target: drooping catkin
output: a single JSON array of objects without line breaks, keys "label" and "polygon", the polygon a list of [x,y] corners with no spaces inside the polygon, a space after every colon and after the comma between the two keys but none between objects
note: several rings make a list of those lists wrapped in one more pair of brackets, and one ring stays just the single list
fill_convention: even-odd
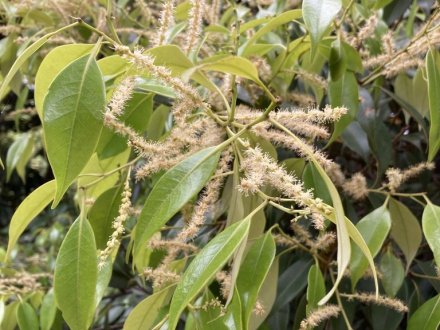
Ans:
[{"label": "drooping catkin", "polygon": [[346,294],[340,293],[341,296],[346,298],[350,301],[355,300],[365,303],[371,303],[393,309],[399,312],[404,313],[408,312],[408,308],[403,302],[398,299],[392,298],[386,296],[382,296],[376,297],[376,294],[362,293]]},{"label": "drooping catkin", "polygon": [[418,175],[425,170],[433,170],[435,167],[434,163],[428,162],[423,162],[412,166],[405,170],[403,170],[396,168],[390,168],[385,172],[388,182],[384,186],[391,192],[396,192],[399,187],[408,180]]},{"label": "drooping catkin", "polygon": [[99,258],[99,262],[98,267],[102,268],[108,260],[112,253],[120,244],[121,238],[125,231],[125,227],[124,226],[126,221],[130,215],[131,209],[131,199],[130,174],[129,170],[124,186],[121,203],[119,207],[118,216],[114,220],[112,226],[114,230],[108,241],[105,249],[100,252]]},{"label": "drooping catkin", "polygon": [[300,330],[309,330],[314,328],[323,322],[333,317],[337,317],[341,310],[339,306],[335,305],[326,305],[312,311],[307,318],[300,322]]}]

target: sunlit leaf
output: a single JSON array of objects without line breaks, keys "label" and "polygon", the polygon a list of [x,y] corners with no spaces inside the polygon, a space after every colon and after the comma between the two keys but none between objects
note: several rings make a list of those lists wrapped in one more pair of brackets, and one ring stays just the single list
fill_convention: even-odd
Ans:
[{"label": "sunlit leaf", "polygon": [[52,180],[39,187],[26,197],[16,210],[9,224],[9,237],[7,251],[5,259],[7,259],[15,245],[18,239],[32,220],[53,200],[55,193],[56,186],[55,181]]},{"label": "sunlit leaf", "polygon": [[245,219],[228,227],[209,242],[196,256],[190,264],[179,282],[171,302],[169,318],[169,329],[175,329],[181,313],[192,299],[203,289],[216,273],[229,259],[247,235],[250,226],[251,216]]},{"label": "sunlit leaf", "polygon": [[50,87],[43,106],[43,126],[46,139],[47,154],[57,183],[57,190],[53,205],[54,208],[59,202],[67,189],[86,165],[96,148],[103,124],[103,112],[105,104],[105,88],[101,73],[92,54],[81,57],[70,64],[55,78]]},{"label": "sunlit leaf", "polygon": [[429,202],[426,206],[423,213],[422,220],[423,232],[434,255],[435,262],[439,268],[440,266],[440,207]]},{"label": "sunlit leaf", "polygon": [[439,328],[440,322],[440,295],[437,295],[426,302],[413,313],[408,322],[407,330],[435,330]]}]

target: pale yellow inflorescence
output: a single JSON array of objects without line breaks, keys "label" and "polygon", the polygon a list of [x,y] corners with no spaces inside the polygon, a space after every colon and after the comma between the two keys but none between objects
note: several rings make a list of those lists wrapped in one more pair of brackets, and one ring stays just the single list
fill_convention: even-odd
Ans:
[{"label": "pale yellow inflorescence", "polygon": [[337,317],[341,311],[340,307],[336,305],[326,305],[313,310],[313,311],[309,314],[307,318],[300,322],[300,330],[308,330],[312,329],[316,327],[323,322],[333,317]]}]

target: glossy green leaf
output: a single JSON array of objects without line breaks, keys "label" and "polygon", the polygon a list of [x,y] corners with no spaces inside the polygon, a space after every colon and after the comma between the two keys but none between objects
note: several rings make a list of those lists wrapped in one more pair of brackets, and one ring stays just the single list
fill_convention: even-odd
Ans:
[{"label": "glossy green leaf", "polygon": [[326,31],[337,15],[340,10],[342,5],[341,0],[304,0],[302,4],[303,15],[304,17],[304,22],[307,28],[310,33],[312,44],[317,45],[324,35]]},{"label": "glossy green leaf", "polygon": [[334,128],[332,136],[329,142],[329,144],[336,140],[350,123],[355,119],[359,109],[359,102],[358,85],[354,72],[346,71],[339,80],[329,82],[329,96],[331,107],[346,107],[348,111],[341,119],[334,124]]},{"label": "glossy green leaf", "polygon": [[[367,245],[373,257],[379,252],[391,228],[391,221],[390,214],[385,205],[383,205],[365,216],[356,224],[356,228],[358,229]],[[368,267],[368,262],[363,253],[357,245],[353,244],[352,249],[352,255],[350,263],[352,287],[354,288],[359,279],[363,276]]]},{"label": "glossy green leaf", "polygon": [[422,306],[418,308],[410,318],[408,322],[407,330],[437,330],[440,324],[440,295],[438,295],[425,302]]},{"label": "glossy green leaf", "polygon": [[[18,165],[20,161],[26,154],[29,150],[33,148],[33,144],[32,142],[33,138],[32,134],[27,132],[20,134],[18,138],[12,143],[8,150],[6,161],[6,166],[7,172],[6,178],[8,182],[14,170],[16,167],[18,173]],[[23,179],[23,173],[19,176]]]},{"label": "glossy green leaf", "polygon": [[252,216],[250,215],[245,219],[228,227],[209,242],[196,256],[187,268],[180,281],[173,296],[170,307],[169,322],[169,329],[175,329],[181,313],[185,308],[207,284],[215,274],[229,259],[241,243],[248,233]]},{"label": "glossy green leaf", "polygon": [[275,256],[276,249],[274,240],[270,231],[254,242],[248,252],[240,268],[240,271],[236,283],[237,289],[239,293],[243,312],[243,317],[242,317],[245,328],[248,328],[249,321],[261,288],[268,273]]},{"label": "glossy green leaf", "polygon": [[394,199],[390,199],[389,208],[392,221],[391,236],[405,255],[406,261],[406,270],[408,270],[413,260],[422,241],[422,231],[419,222],[410,209],[400,202]]},{"label": "glossy green leaf", "polygon": [[29,224],[54,198],[56,186],[55,181],[52,180],[44,184],[35,190],[25,198],[15,211],[9,225],[9,238],[5,261],[8,258],[19,238]]},{"label": "glossy green leaf", "polygon": [[31,132],[30,137],[30,138],[23,151],[23,152],[20,156],[16,165],[16,169],[17,173],[24,183],[25,181],[26,183],[26,167],[29,161],[32,157],[34,153],[35,140],[33,135]]},{"label": "glossy green leaf", "polygon": [[72,330],[81,330],[88,329],[93,320],[95,308],[95,296],[98,273],[97,260],[97,251],[93,231],[87,219],[78,218],[70,228],[60,248],[57,258],[55,267],[54,284],[55,295],[57,306],[61,310],[64,319]]},{"label": "glossy green leaf", "polygon": [[381,281],[387,295],[393,297],[396,295],[402,285],[403,281],[404,281],[405,273],[401,260],[394,255],[391,250],[388,250],[381,258],[379,267],[382,274]]},{"label": "glossy green leaf", "polygon": [[439,268],[440,266],[440,207],[429,202],[428,203],[425,208],[423,213],[422,220],[423,232],[428,243],[433,253],[435,262]]},{"label": "glossy green leaf", "polygon": [[93,44],[71,44],[69,45],[63,45],[55,48],[47,54],[40,65],[35,78],[35,93],[34,97],[35,101],[35,105],[40,118],[42,118],[44,100],[50,86],[60,72],[75,60],[91,52],[94,46]]},{"label": "glossy green leaf", "polygon": [[300,294],[307,284],[307,278],[308,272],[312,263],[311,260],[300,259],[287,268],[284,272],[282,272],[279,278],[278,283],[277,295],[276,300],[273,306],[274,310],[278,310],[295,298]]},{"label": "glossy green leaf", "polygon": [[1,329],[4,330],[15,330],[17,329],[16,324],[17,326],[17,310],[20,303],[19,301],[14,301],[5,306],[3,319],[1,325]]},{"label": "glossy green leaf", "polygon": [[114,231],[112,224],[114,220],[118,215],[119,208],[121,201],[122,187],[118,186],[112,188],[100,195],[91,208],[88,215],[89,220],[94,232],[97,248],[101,250],[105,249],[108,239]]},{"label": "glossy green leaf", "polygon": [[144,248],[150,238],[168,221],[193,197],[201,190],[210,177],[217,166],[220,153],[213,147],[198,151],[169,170],[160,178],[151,191],[145,203],[135,228],[134,249],[133,254],[135,258]]},{"label": "glossy green leaf", "polygon": [[94,153],[103,125],[102,113],[105,106],[105,88],[101,73],[92,54],[81,57],[70,64],[58,75],[50,86],[43,107],[43,126],[46,139],[47,154],[57,183],[57,190],[53,206],[54,207],[58,204],[67,189],[80,173]]},{"label": "glossy green leaf", "polygon": [[314,264],[309,270],[307,284],[308,282],[307,291],[307,314],[318,307],[318,302],[326,295],[326,290],[324,278],[320,269],[318,263]]},{"label": "glossy green leaf", "polygon": [[53,289],[52,289],[44,296],[40,310],[40,326],[41,330],[49,330],[51,329],[55,319],[57,309],[56,305],[55,300]]},{"label": "glossy green leaf", "polygon": [[0,87],[0,101],[4,98],[7,92],[9,85],[20,68],[33,54],[47,42],[50,38],[58,33],[68,29],[72,27],[78,23],[73,23],[73,24],[66,26],[55,31],[47,34],[37,40],[22,53],[19,56],[16,60],[6,76],[5,76]]},{"label": "glossy green leaf", "polygon": [[438,92],[440,89],[440,56],[437,50],[432,49],[427,53],[426,61],[428,84],[429,109],[430,115],[429,145],[428,161],[432,161],[437,153],[440,147],[440,115],[439,111],[440,107],[440,95]]},{"label": "glossy green leaf", "polygon": [[20,330],[39,330],[38,319],[37,315],[34,309],[30,304],[26,302],[22,302],[18,307],[17,312],[17,320]]},{"label": "glossy green leaf", "polygon": [[136,306],[130,313],[125,321],[123,329],[126,330],[149,330],[153,328],[155,324],[161,320],[157,320],[159,310],[169,302],[174,286],[171,286],[164,289],[149,296],[136,305]]}]

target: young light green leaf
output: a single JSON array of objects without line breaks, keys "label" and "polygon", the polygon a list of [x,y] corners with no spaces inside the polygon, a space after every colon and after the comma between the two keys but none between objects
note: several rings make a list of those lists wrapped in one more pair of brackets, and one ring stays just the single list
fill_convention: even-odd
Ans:
[{"label": "young light green leaf", "polygon": [[406,261],[406,270],[408,270],[413,260],[422,241],[422,231],[418,220],[409,209],[403,204],[395,199],[391,198],[389,204],[389,208],[392,221],[391,236],[405,255]]},{"label": "young light green leaf", "polygon": [[202,63],[199,67],[200,69],[208,71],[218,71],[223,73],[227,73],[239,76],[253,81],[260,85],[263,85],[258,75],[258,71],[253,63],[247,59],[243,57],[235,56],[229,56],[219,55],[210,58]]},{"label": "young light green leaf", "polygon": [[58,33],[68,29],[78,24],[79,23],[75,23],[68,25],[53,32],[47,34],[42,37],[36,41],[30,46],[22,53],[20,55],[16,60],[6,76],[3,80],[0,89],[0,100],[2,100],[5,96],[9,85],[20,68],[28,59],[54,35]]},{"label": "young light green leaf", "polygon": [[32,220],[53,200],[55,194],[56,186],[55,181],[53,180],[44,184],[35,190],[23,200],[14,213],[9,225],[9,238],[7,250],[5,257],[5,263],[18,239]]},{"label": "young light green leaf", "polygon": [[94,46],[93,44],[70,44],[68,45],[62,45],[53,49],[53,50],[46,55],[40,65],[35,78],[35,92],[34,96],[36,109],[41,119],[42,117],[44,100],[50,85],[61,71],[75,60],[91,52]]},{"label": "young light green leaf", "polygon": [[53,289],[52,289],[44,296],[40,309],[40,326],[41,330],[49,330],[51,329],[55,319],[57,309],[56,305],[55,300]]},{"label": "young light green leaf", "polygon": [[408,322],[407,330],[435,330],[439,328],[440,322],[440,295],[437,295],[426,302],[413,313]]},{"label": "young light green leaf", "polygon": [[[368,214],[357,223],[356,227],[360,232],[370,251],[372,256],[376,256],[383,244],[391,228],[391,221],[390,214],[385,205],[384,205]],[[350,264],[352,287],[354,288],[359,279],[361,278],[368,267],[368,262],[361,250],[357,245],[353,244],[352,249],[352,255]]]},{"label": "young light green leaf", "polygon": [[382,274],[381,281],[387,295],[393,297],[396,295],[403,283],[405,275],[404,269],[401,260],[394,255],[390,249],[382,256],[379,267]]},{"label": "young light green leaf", "polygon": [[54,286],[56,302],[63,315],[64,320],[72,330],[81,330],[88,329],[93,320],[95,308],[95,296],[98,273],[97,260],[97,251],[93,231],[87,219],[78,218],[73,224],[69,230],[61,246],[56,260],[54,280]]},{"label": "young light green leaf", "polygon": [[228,227],[209,242],[196,256],[187,268],[180,281],[173,296],[170,307],[169,320],[169,329],[175,329],[181,313],[192,300],[207,284],[221,267],[226,263],[243,240],[247,236],[249,229],[252,215],[249,216],[243,220]]},{"label": "young light green leaf", "polygon": [[312,44],[316,47],[319,42],[322,38],[332,22],[334,20],[342,6],[341,0],[304,0],[302,6],[304,22],[307,28],[310,33]]},{"label": "young light green leaf", "polygon": [[308,281],[307,292],[307,305],[306,310],[307,310],[306,314],[310,313],[310,312],[318,307],[318,302],[325,296],[326,290],[324,278],[317,262],[316,264],[311,267],[308,274],[308,278],[307,283]]},{"label": "young light green leaf", "polygon": [[47,154],[57,183],[57,190],[53,205],[54,208],[59,202],[67,189],[86,165],[95,150],[103,125],[102,113],[105,106],[105,88],[102,76],[94,58],[94,54],[81,57],[70,64],[62,71],[58,75],[50,86],[43,107],[43,126],[46,139]]},{"label": "young light green leaf", "polygon": [[[29,146],[32,150],[34,144],[30,142],[33,138],[31,133],[26,132],[21,134],[11,145],[8,150],[6,160],[6,167],[7,171],[6,176],[6,180],[9,181],[14,169],[18,166],[19,162],[29,149]],[[22,178],[23,179],[22,175],[20,175]],[[17,170],[18,172],[18,167]]]},{"label": "young light green leaf", "polygon": [[168,303],[171,297],[171,293],[173,292],[174,285],[166,288],[149,296],[140,302],[130,313],[125,321],[123,329],[126,330],[148,330],[152,329],[157,321],[158,314],[160,309]]},{"label": "young light green leaf", "polygon": [[434,255],[435,262],[439,268],[440,266],[440,207],[429,202],[428,203],[424,210],[422,218],[422,222],[423,232],[428,243]]},{"label": "young light green leaf", "polygon": [[20,330],[39,330],[38,322],[38,318],[36,313],[34,309],[30,304],[26,302],[22,302],[18,307],[17,312],[17,320]]},{"label": "young light green leaf", "polygon": [[242,308],[242,314],[243,324],[247,330],[251,316],[251,315],[258,297],[259,292],[268,273],[275,256],[276,249],[273,237],[269,230],[265,235],[255,241],[249,250],[241,266],[236,283],[237,289],[240,297]]},{"label": "young light green leaf", "polygon": [[429,141],[428,161],[432,161],[440,148],[440,116],[439,112],[440,106],[440,95],[438,92],[440,89],[440,54],[434,49],[432,49],[427,53],[426,62],[428,85],[429,108],[430,118]]},{"label": "young light green leaf", "polygon": [[145,203],[135,228],[134,245],[133,254],[135,258],[144,248],[150,238],[168,221],[193,197],[201,190],[216,168],[220,154],[213,146],[202,150],[192,155],[169,170],[160,178],[151,191]]}]

